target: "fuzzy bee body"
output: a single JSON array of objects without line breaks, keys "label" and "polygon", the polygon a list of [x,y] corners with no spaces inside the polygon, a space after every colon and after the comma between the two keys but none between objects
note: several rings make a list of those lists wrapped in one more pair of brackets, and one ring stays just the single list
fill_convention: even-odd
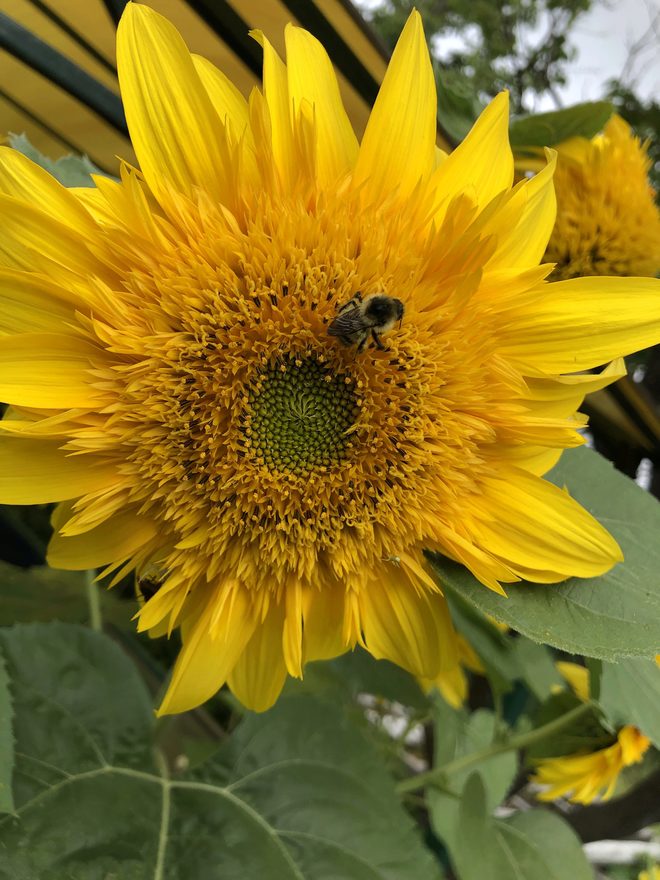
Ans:
[{"label": "fuzzy bee body", "polygon": [[357,353],[363,352],[370,335],[379,350],[387,350],[378,337],[393,328],[396,323],[401,322],[404,312],[403,303],[398,299],[382,294],[371,294],[363,299],[359,291],[350,301],[343,306],[328,328],[329,335],[337,337],[341,343],[347,347],[357,345]]},{"label": "fuzzy bee body", "polygon": [[135,589],[136,587],[136,596],[141,607],[156,594],[166,579],[166,572],[158,566],[150,565],[145,572],[136,578]]}]

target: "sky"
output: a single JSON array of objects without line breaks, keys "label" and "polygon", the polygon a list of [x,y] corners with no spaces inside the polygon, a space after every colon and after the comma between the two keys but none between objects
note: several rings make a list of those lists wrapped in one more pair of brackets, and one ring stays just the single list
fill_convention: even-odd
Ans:
[{"label": "sky", "polygon": [[[641,39],[644,48],[636,54],[636,61],[629,73],[635,85],[635,91],[643,98],[660,95],[660,0],[596,0],[590,12],[580,17],[574,27],[572,42],[578,50],[577,57],[567,68],[568,82],[566,86],[558,90],[564,106],[602,97],[603,85],[608,79],[619,76],[624,69],[630,48]],[[457,45],[456,37],[448,36],[439,41],[439,55]],[[364,10],[380,5],[380,0],[354,0],[356,6]],[[556,105],[547,95],[535,109],[539,111],[554,109]],[[540,35],[545,31],[541,26]]]},{"label": "sky", "polygon": [[610,78],[619,76],[625,67],[630,48],[637,42],[642,47],[635,57],[635,62],[628,70],[628,75],[632,77],[636,92],[643,98],[660,95],[660,0],[606,0],[594,5],[591,11],[579,19],[575,26],[573,40],[578,50],[578,56],[571,65],[569,84],[559,91],[566,104],[599,98],[602,93],[602,84]]}]

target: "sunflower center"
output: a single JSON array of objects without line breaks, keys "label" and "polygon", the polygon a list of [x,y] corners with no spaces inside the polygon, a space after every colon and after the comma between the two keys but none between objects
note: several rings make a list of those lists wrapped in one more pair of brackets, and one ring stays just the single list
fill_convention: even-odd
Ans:
[{"label": "sunflower center", "polygon": [[301,474],[320,468],[338,464],[344,459],[349,439],[347,432],[353,424],[358,411],[353,379],[349,375],[333,373],[313,358],[280,359],[260,373],[248,396],[249,402],[245,433],[257,458],[262,460],[270,470],[285,471]]}]

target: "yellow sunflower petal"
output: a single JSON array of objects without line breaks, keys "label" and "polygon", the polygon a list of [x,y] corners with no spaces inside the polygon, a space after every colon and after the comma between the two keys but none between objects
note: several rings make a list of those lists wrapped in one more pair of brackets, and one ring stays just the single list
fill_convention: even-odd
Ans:
[{"label": "yellow sunflower petal", "polygon": [[228,678],[253,634],[257,623],[246,590],[238,586],[233,588],[231,600],[225,603],[222,626],[212,631],[211,625],[216,609],[213,598],[209,596],[206,606],[195,620],[182,626],[183,645],[175,665],[170,684],[157,714],[161,715],[183,712],[200,705],[213,696]]},{"label": "yellow sunflower petal", "polygon": [[393,568],[378,581],[373,581],[359,595],[360,616],[366,649],[377,659],[387,659],[401,666],[420,678],[435,678],[441,669],[454,665],[456,653],[455,636],[444,597],[438,594],[431,595],[415,588],[402,572]]},{"label": "yellow sunflower petal", "polygon": [[247,101],[238,89],[211,61],[197,55],[192,55],[194,66],[210,98],[214,108],[220,119],[230,130],[234,140],[238,140],[245,134],[252,134],[247,131],[249,124]]},{"label": "yellow sunflower petal", "polygon": [[263,90],[270,116],[273,155],[283,186],[287,186],[291,183],[294,170],[292,165],[293,155],[293,138],[287,72],[286,67],[273,47],[261,31],[255,29],[249,33],[263,47]]},{"label": "yellow sunflower petal", "polygon": [[459,709],[463,706],[468,693],[468,680],[466,675],[460,664],[456,664],[453,668],[444,670],[432,681],[424,680],[423,684],[426,690],[432,687],[436,687],[446,702],[455,709]]},{"label": "yellow sunflower petal", "polygon": [[90,216],[70,191],[56,180],[53,176],[16,150],[6,147],[0,146],[0,192],[26,202],[32,202],[46,213],[76,230],[93,229],[93,223]]},{"label": "yellow sunflower petal", "polygon": [[475,509],[480,511],[473,525],[475,539],[517,571],[519,566],[524,567],[524,576],[534,579],[537,570],[541,581],[546,581],[548,573],[554,573],[556,581],[572,576],[588,578],[603,574],[623,558],[615,540],[593,517],[563,490],[522,470],[502,469],[500,474],[483,480],[483,495],[474,502]]},{"label": "yellow sunflower petal", "polygon": [[302,678],[303,642],[302,644],[303,630],[303,587],[297,579],[292,578],[287,586],[285,600],[285,613],[282,638],[283,652],[286,668],[291,676]]},{"label": "yellow sunflower petal", "polygon": [[122,98],[133,145],[145,177],[155,195],[167,204],[169,198],[166,184],[170,184],[176,191],[191,196],[196,186],[222,201],[226,201],[232,188],[227,184],[232,171],[227,166],[227,155],[224,128],[201,81],[190,54],[180,34],[169,21],[145,5],[130,3],[122,16],[117,31],[117,66]]},{"label": "yellow sunflower petal", "polygon": [[0,338],[0,399],[15,405],[42,408],[73,407],[93,407],[102,403],[107,397],[92,386],[89,369],[104,358],[102,350],[73,335],[49,333],[25,333]]},{"label": "yellow sunflower petal", "polygon": [[651,743],[650,739],[643,734],[637,727],[630,725],[625,725],[617,734],[624,766],[628,766],[640,762],[650,747]]},{"label": "yellow sunflower petal", "polygon": [[152,540],[157,535],[157,525],[151,520],[142,516],[138,516],[134,510],[126,509],[106,520],[103,524],[81,534],[64,537],[56,531],[51,538],[47,553],[48,564],[54,567],[69,570],[83,570],[101,567],[117,560],[122,560],[131,556]]},{"label": "yellow sunflower petal", "polygon": [[335,658],[354,646],[347,643],[343,637],[343,624],[345,612],[345,594],[343,585],[335,588],[315,589],[307,588],[303,593],[303,661],[307,662]]},{"label": "yellow sunflower petal", "polygon": [[390,193],[397,192],[400,198],[405,198],[421,180],[431,173],[435,166],[435,155],[437,100],[435,80],[419,13],[415,10],[410,15],[395,48],[367,125],[360,148],[354,175],[355,185],[363,188],[369,198],[379,200]]},{"label": "yellow sunflower petal", "polygon": [[498,460],[504,460],[514,466],[525,470],[538,476],[542,476],[550,471],[558,462],[564,450],[560,448],[555,449],[538,446],[526,445],[501,446],[498,450],[497,455]]},{"label": "yellow sunflower petal", "polygon": [[588,669],[575,663],[563,661],[559,661],[555,664],[559,673],[569,685],[579,699],[584,702],[588,701],[590,697],[590,678]]},{"label": "yellow sunflower petal", "polygon": [[73,321],[74,313],[72,305],[66,298],[66,293],[47,279],[32,274],[8,270],[0,270],[0,333],[60,332]]},{"label": "yellow sunflower petal", "polygon": [[586,395],[606,387],[627,374],[624,358],[618,358],[597,374],[578,374],[553,378],[531,378],[527,380],[530,395],[524,401],[530,412],[536,415],[551,418],[566,418],[575,413],[582,403]]},{"label": "yellow sunflower petal", "polygon": [[263,622],[259,624],[227,679],[228,685],[239,700],[249,709],[256,712],[266,711],[275,703],[283,687],[287,673],[282,646],[282,636],[284,617],[282,606],[270,607]]},{"label": "yellow sunflower petal", "polygon": [[33,271],[47,268],[52,276],[51,267],[61,266],[84,277],[105,276],[108,272],[107,266],[91,253],[84,239],[76,229],[45,213],[37,206],[10,196],[0,195],[0,261],[8,267]]},{"label": "yellow sunflower petal", "polygon": [[294,119],[303,101],[307,101],[313,107],[316,132],[317,169],[319,182],[323,185],[330,186],[353,168],[358,152],[358,142],[342,102],[336,77],[330,60],[324,48],[311,34],[301,28],[288,25],[285,31],[287,56],[287,68],[289,96]]},{"label": "yellow sunflower petal", "polygon": [[517,310],[507,310],[500,334],[500,352],[511,359],[547,373],[575,372],[599,366],[619,357],[655,344],[660,333],[660,280],[648,278],[586,277],[544,285],[541,292],[521,302]]},{"label": "yellow sunflower petal", "polygon": [[553,178],[557,161],[556,151],[547,150],[547,165],[533,178],[518,185],[512,193],[510,199],[484,228],[484,234],[494,233],[497,238],[497,248],[487,265],[489,269],[536,266],[542,259],[555,222],[557,207]]},{"label": "yellow sunflower petal", "polygon": [[0,504],[41,504],[78,497],[113,484],[119,479],[115,465],[104,464],[96,455],[71,456],[62,451],[58,441],[30,439],[21,437],[0,435]]},{"label": "yellow sunflower petal", "polygon": [[479,207],[483,208],[498,194],[510,188],[513,180],[513,158],[509,141],[509,101],[508,92],[502,92],[485,108],[464,140],[436,170],[430,185],[436,192],[436,204],[446,206],[469,186]]}]

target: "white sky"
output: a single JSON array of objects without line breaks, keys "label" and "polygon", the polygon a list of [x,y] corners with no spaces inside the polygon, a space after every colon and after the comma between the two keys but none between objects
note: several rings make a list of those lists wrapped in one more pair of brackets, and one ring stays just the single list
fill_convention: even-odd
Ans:
[{"label": "white sky", "polygon": [[[624,69],[630,48],[641,39],[644,48],[636,55],[636,61],[628,71],[628,81],[633,83],[638,94],[644,98],[660,95],[660,0],[596,0],[591,11],[579,18],[573,30],[572,43],[578,50],[577,58],[568,66],[568,84],[558,91],[565,106],[583,101],[600,99],[603,92],[603,84],[610,78],[620,76]],[[439,55],[457,45],[457,38],[449,36],[439,42]],[[379,0],[354,0],[356,6],[364,10],[379,5]],[[535,110],[554,109],[555,104],[548,95]],[[545,30],[542,26],[539,31],[542,35]]]}]

